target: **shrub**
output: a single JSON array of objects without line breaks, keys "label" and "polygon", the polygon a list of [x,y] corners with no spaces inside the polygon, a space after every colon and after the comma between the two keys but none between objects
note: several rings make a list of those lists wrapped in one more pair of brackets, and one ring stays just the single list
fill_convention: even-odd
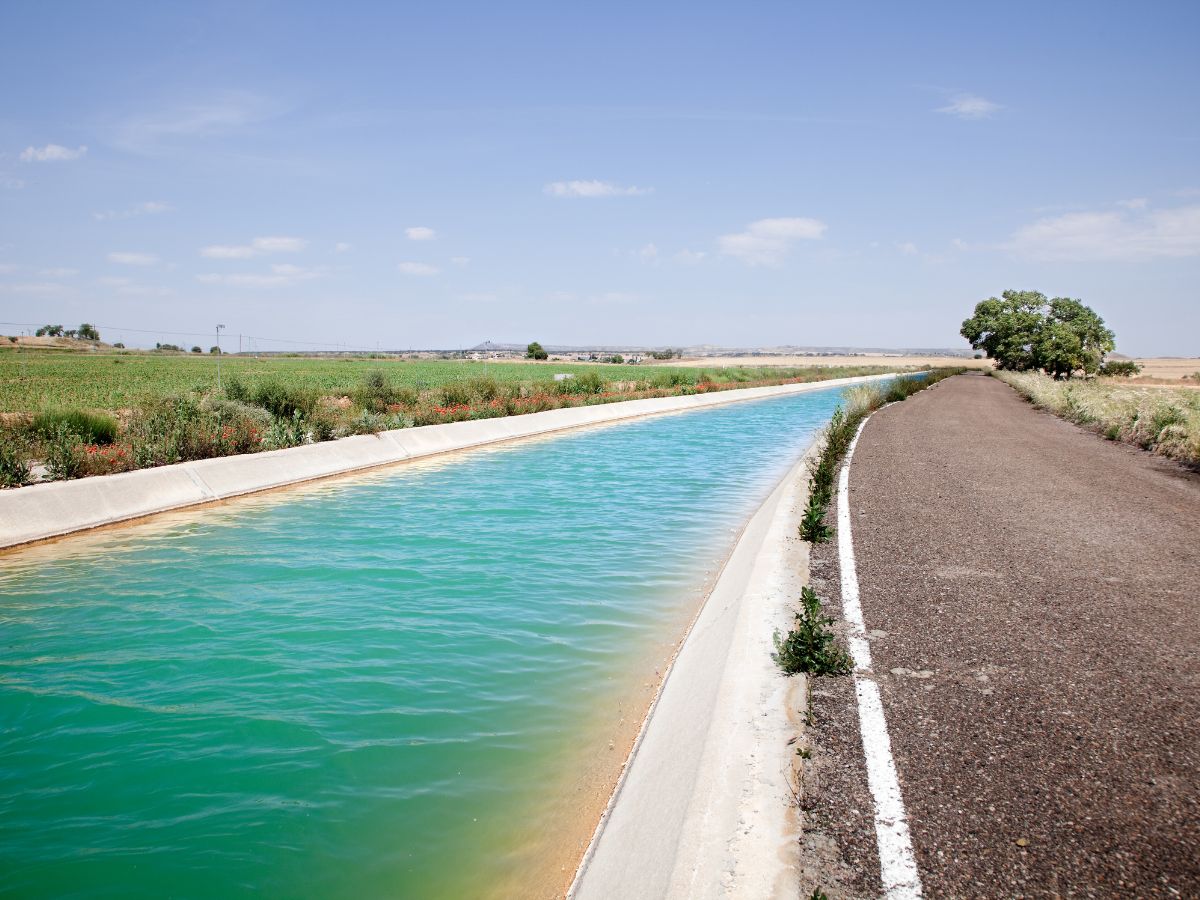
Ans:
[{"label": "shrub", "polygon": [[250,393],[250,402],[267,410],[280,419],[291,420],[297,415],[305,416],[311,413],[316,406],[317,398],[314,392],[300,387],[286,385],[277,381],[268,381],[255,387]]},{"label": "shrub", "polygon": [[30,479],[28,446],[23,436],[12,429],[5,428],[0,433],[0,487],[18,487],[28,483]]},{"label": "shrub", "polygon": [[810,492],[807,505],[800,526],[800,532],[802,539],[814,544],[829,541],[832,531],[825,522],[825,509],[827,501],[822,499],[816,492]]},{"label": "shrub", "polygon": [[441,388],[441,406],[445,407],[464,406],[470,406],[473,396],[470,385],[466,382],[450,382]]},{"label": "shrub", "polygon": [[65,480],[80,477],[86,473],[81,446],[84,442],[83,438],[72,430],[65,422],[58,422],[42,434],[42,451],[44,464],[51,480]]},{"label": "shrub", "polygon": [[386,375],[382,370],[374,369],[365,374],[362,384],[356,394],[359,405],[370,411],[381,412],[396,402],[396,392],[389,382]]},{"label": "shrub", "polygon": [[848,653],[835,643],[835,635],[828,627],[835,620],[823,614],[822,604],[813,590],[806,586],[801,590],[801,610],[795,614],[796,626],[782,639],[777,632],[773,639],[777,651],[772,655],[774,660],[787,675],[802,673],[818,676],[823,675],[846,675],[853,671],[853,662]]},{"label": "shrub", "polygon": [[231,400],[242,402],[248,402],[250,398],[250,392],[248,387],[241,381],[235,377],[230,377],[225,380],[224,387],[224,391],[227,397]]},{"label": "shrub", "polygon": [[91,444],[104,445],[110,444],[116,439],[119,429],[118,421],[109,415],[79,410],[43,412],[34,417],[30,427],[33,432],[47,439],[60,434],[60,426],[78,437],[80,441]]},{"label": "shrub", "polygon": [[1104,363],[1099,367],[1098,375],[1109,377],[1130,377],[1138,375],[1143,368],[1133,360],[1112,360]]}]

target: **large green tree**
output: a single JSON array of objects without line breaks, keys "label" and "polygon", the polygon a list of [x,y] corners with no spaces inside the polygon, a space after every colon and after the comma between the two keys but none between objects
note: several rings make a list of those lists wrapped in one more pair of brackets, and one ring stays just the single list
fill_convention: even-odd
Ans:
[{"label": "large green tree", "polygon": [[973,315],[962,323],[961,334],[977,349],[983,350],[1001,369],[1020,370],[1041,369],[1056,377],[1069,377],[1075,373],[1094,374],[1102,363],[1105,355],[1115,347],[1113,332],[1106,327],[1102,318],[1079,300],[1063,297],[1048,299],[1041,292],[1008,290],[999,298],[992,297],[977,304]]}]

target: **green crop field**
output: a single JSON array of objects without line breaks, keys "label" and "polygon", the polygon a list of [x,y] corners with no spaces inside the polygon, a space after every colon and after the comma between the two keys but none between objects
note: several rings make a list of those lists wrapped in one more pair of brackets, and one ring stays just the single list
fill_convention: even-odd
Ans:
[{"label": "green crop field", "polygon": [[[116,411],[136,405],[139,401],[172,394],[214,390],[216,386],[216,358],[209,355],[164,355],[149,353],[85,353],[4,349],[0,351],[0,412],[32,412],[62,408]],[[371,371],[382,370],[393,385],[423,390],[483,376],[502,383],[550,380],[555,373],[596,372],[605,382],[687,378],[691,382],[705,372],[715,383],[791,377],[816,370],[733,368],[696,368],[631,365],[560,363],[543,364],[475,361],[409,360],[359,358],[225,357],[221,361],[222,379],[236,379],[248,387],[272,381],[329,395],[351,394]],[[880,371],[860,367],[849,371],[820,369],[820,378]]]}]

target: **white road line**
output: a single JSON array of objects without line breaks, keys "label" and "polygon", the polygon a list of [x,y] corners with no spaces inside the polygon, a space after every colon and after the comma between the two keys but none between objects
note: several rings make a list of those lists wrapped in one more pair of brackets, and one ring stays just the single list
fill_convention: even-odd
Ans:
[{"label": "white road line", "polygon": [[837,506],[838,538],[844,616],[851,628],[849,643],[856,670],[854,675],[861,731],[869,785],[875,805],[875,824],[884,896],[892,900],[905,900],[922,897],[922,886],[912,847],[898,776],[892,753],[878,685],[875,680],[860,599],[853,549],[849,500],[849,470],[854,450],[867,420],[863,420],[847,451],[845,462],[840,474]]}]

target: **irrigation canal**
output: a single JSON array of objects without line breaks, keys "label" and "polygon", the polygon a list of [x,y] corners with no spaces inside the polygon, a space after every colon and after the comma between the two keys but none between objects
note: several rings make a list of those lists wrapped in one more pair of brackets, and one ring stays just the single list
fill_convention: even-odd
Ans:
[{"label": "irrigation canal", "polygon": [[[569,867],[579,848],[562,844],[563,824],[581,815],[572,795],[599,756],[689,619],[740,528],[832,412],[843,389],[831,389],[601,427],[441,458],[17,552],[0,559],[0,894],[25,896],[220,897],[247,895],[457,897],[514,891],[535,859]],[[573,824],[588,835],[595,820]]]}]

